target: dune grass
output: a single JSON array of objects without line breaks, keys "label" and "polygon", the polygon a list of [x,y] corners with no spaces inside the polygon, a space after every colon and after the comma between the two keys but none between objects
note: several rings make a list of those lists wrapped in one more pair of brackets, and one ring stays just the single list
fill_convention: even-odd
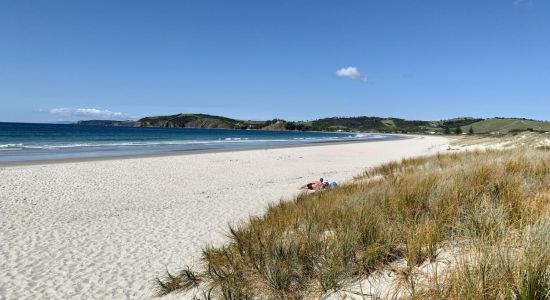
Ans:
[{"label": "dune grass", "polygon": [[509,118],[489,118],[491,119],[480,120],[480,121],[462,126],[463,132],[467,132],[471,126],[475,133],[480,134],[494,132],[507,133],[512,131],[531,130],[537,131],[546,132],[550,131],[550,122],[546,121],[541,121],[525,119]]},{"label": "dune grass", "polygon": [[[178,274],[171,274],[158,280],[159,295],[200,287],[204,299],[312,299],[338,291],[397,260],[405,260],[407,268],[401,272],[409,288],[398,297],[420,299],[545,299],[550,295],[550,151],[523,148],[443,154],[408,159],[379,166],[358,176],[354,182],[335,189],[312,194],[302,194],[292,201],[284,201],[269,207],[265,215],[251,218],[245,223],[229,229],[229,242],[221,247],[208,247],[203,250],[202,265],[196,270],[186,269]],[[437,259],[438,249],[449,242],[461,246],[465,251],[454,259],[455,263],[442,274],[423,279],[412,276],[415,267]],[[383,298],[392,295],[377,295]]]},{"label": "dune grass", "polygon": [[502,148],[524,147],[541,149],[546,150],[550,149],[550,132],[526,132],[511,133],[500,135],[482,135],[478,134],[474,135],[457,136],[452,139],[454,145],[467,147],[472,146],[478,146],[487,147],[496,146]]}]

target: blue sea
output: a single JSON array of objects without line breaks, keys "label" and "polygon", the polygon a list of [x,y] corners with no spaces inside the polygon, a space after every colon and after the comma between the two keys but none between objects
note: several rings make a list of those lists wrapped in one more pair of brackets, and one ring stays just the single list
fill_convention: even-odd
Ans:
[{"label": "blue sea", "polygon": [[394,139],[398,137],[381,134],[278,131],[175,128],[151,128],[49,124],[13,123],[0,123],[0,161],[24,161],[75,158],[137,155],[183,151],[218,150],[232,150],[288,146],[330,142],[363,141],[389,139]]}]

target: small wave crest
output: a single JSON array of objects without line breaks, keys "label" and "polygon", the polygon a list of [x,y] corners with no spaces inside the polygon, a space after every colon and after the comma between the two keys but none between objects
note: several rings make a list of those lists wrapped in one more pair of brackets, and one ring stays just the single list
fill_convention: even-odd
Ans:
[{"label": "small wave crest", "polygon": [[10,151],[19,150],[23,148],[24,147],[23,144],[19,144],[19,143],[17,144],[0,144],[0,151]]},{"label": "small wave crest", "polygon": [[106,142],[86,142],[34,144],[12,143],[0,144],[0,151],[36,150],[52,150],[98,148],[115,148],[138,147],[144,147],[190,145],[222,144],[226,143],[230,144],[235,143],[305,143],[319,141],[354,140],[373,139],[385,138],[383,135],[371,134],[343,134],[338,136],[306,137],[293,137],[274,139],[250,139],[247,137],[231,137],[207,140],[172,140],[150,141],[128,141]]},{"label": "small wave crest", "polygon": [[20,147],[24,145],[22,144],[0,144],[0,148],[7,148]]}]

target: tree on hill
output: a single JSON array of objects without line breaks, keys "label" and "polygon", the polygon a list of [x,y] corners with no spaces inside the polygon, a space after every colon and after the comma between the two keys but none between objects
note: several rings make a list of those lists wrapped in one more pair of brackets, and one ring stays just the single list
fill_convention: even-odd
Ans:
[{"label": "tree on hill", "polygon": [[475,134],[474,133],[474,130],[472,126],[470,126],[468,134],[469,133],[471,135]]},{"label": "tree on hill", "polygon": [[445,127],[444,132],[444,134],[451,134],[451,129],[449,127]]},{"label": "tree on hill", "polygon": [[462,127],[457,127],[455,130],[455,134],[457,134],[458,135],[463,133],[462,129],[460,128]]}]

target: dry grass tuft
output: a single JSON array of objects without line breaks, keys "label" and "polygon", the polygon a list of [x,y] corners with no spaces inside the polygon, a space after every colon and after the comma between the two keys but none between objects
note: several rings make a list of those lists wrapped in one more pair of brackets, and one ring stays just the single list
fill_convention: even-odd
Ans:
[{"label": "dry grass tuft", "polygon": [[[407,268],[400,272],[408,286],[406,298],[489,299],[546,299],[550,294],[550,152],[524,148],[453,153],[407,159],[379,166],[357,177],[356,182],[323,192],[299,196],[294,200],[272,205],[264,216],[251,218],[247,223],[230,229],[230,241],[221,248],[206,248],[203,253],[203,269],[195,272],[188,269],[177,276],[170,275],[159,281],[161,294],[191,288],[201,284],[212,293],[207,297],[218,299],[306,299],[340,291],[350,284],[399,259],[405,259]],[[458,243],[468,251],[456,258],[452,267],[425,282],[414,275],[416,266],[437,260],[438,251],[443,243]]]},{"label": "dry grass tuft", "polygon": [[526,131],[524,132],[509,133],[501,135],[470,135],[453,137],[453,144],[459,146],[479,146],[490,147],[494,146],[507,148],[510,147],[526,147],[544,150],[550,150],[550,132],[532,132]]}]

